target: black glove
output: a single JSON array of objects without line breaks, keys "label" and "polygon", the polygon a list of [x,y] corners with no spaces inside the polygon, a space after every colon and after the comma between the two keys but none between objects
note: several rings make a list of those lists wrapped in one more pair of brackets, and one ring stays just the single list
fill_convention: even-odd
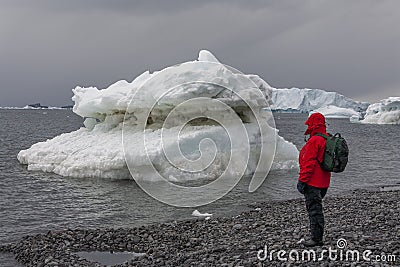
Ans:
[{"label": "black glove", "polygon": [[298,180],[297,187],[298,191],[302,194],[304,194],[305,189],[306,185],[306,183],[299,181]]}]

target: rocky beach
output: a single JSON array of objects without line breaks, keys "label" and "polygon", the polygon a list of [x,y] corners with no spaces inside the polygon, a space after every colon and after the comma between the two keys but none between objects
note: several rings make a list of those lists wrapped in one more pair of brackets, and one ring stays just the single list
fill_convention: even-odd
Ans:
[{"label": "rocky beach", "polygon": [[[400,191],[375,191],[357,190],[343,195],[325,197],[324,208],[326,221],[325,242],[323,247],[315,248],[316,258],[306,257],[305,262],[301,256],[306,249],[297,242],[308,235],[308,221],[303,199],[257,203],[250,205],[247,211],[230,218],[213,217],[209,219],[197,219],[150,225],[127,229],[69,229],[28,236],[15,243],[1,245],[0,251],[13,253],[18,261],[27,266],[104,266],[101,264],[79,257],[78,252],[102,251],[107,253],[132,252],[131,260],[117,266],[400,266],[400,207],[398,203]],[[360,251],[358,262],[353,257],[345,257],[347,251]],[[322,250],[333,250],[332,258],[322,254]],[[277,254],[280,249],[287,253],[281,255],[281,260]],[[299,254],[291,251],[296,250]]]}]

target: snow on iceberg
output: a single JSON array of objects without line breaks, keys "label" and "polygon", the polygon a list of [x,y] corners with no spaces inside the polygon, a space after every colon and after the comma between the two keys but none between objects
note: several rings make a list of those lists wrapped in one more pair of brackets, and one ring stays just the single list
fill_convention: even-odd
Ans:
[{"label": "snow on iceberg", "polygon": [[384,99],[377,103],[371,104],[368,108],[364,119],[360,121],[361,123],[374,124],[400,124],[400,97],[388,97],[390,98]]},{"label": "snow on iceberg", "polygon": [[[199,112],[206,117],[218,114],[223,122],[233,129],[240,126],[230,121],[228,112],[223,112],[207,105],[193,105],[179,110],[170,125],[165,125],[169,115],[185,101],[195,98],[206,98],[218,100],[235,112],[239,116],[246,131],[250,145],[250,151],[245,173],[255,172],[260,154],[260,142],[270,147],[276,144],[269,155],[273,160],[272,169],[297,168],[298,150],[293,144],[278,136],[270,117],[262,112],[270,102],[272,92],[269,85],[257,75],[245,75],[231,70],[222,64],[209,51],[201,50],[198,60],[187,62],[152,73],[146,71],[131,82],[119,81],[104,89],[77,87],[73,90],[74,112],[85,118],[84,127],[74,132],[62,134],[50,140],[32,145],[30,148],[19,152],[18,159],[22,164],[28,164],[28,170],[39,170],[72,177],[97,177],[119,179],[129,178],[133,175],[147,181],[156,180],[160,177],[152,175],[150,169],[155,168],[164,178],[174,182],[203,179],[213,179],[221,174],[229,163],[231,154],[244,155],[245,150],[240,146],[229,148],[230,144],[226,142],[226,129],[214,121],[201,118],[191,120],[183,127],[176,122],[184,120]],[[223,86],[232,87],[245,97],[257,111],[270,125],[262,130],[257,124],[253,116],[239,96],[223,88]],[[173,153],[169,155],[164,154],[175,145],[164,145],[162,139],[176,139],[179,138],[179,146],[184,156]],[[193,167],[197,169],[206,168],[206,172],[189,172],[181,173],[180,168]],[[258,87],[260,94],[253,94],[249,88],[254,85]],[[266,140],[260,140],[260,131],[264,131],[268,134]],[[188,78],[192,81],[202,81],[206,79],[209,83],[185,83]],[[147,120],[146,130],[140,127],[139,121]],[[141,149],[144,137],[146,141],[146,154]],[[166,94],[160,95],[164,88],[174,88]],[[241,172],[233,168],[231,175]],[[125,155],[129,157],[129,171]],[[149,108],[153,108],[150,114],[145,113]],[[187,158],[191,160],[182,162],[181,158]],[[237,161],[233,165],[241,166]],[[214,155],[215,149],[220,153]],[[250,79],[253,85],[247,84]],[[211,156],[212,164],[208,164]]]},{"label": "snow on iceberg", "polygon": [[322,114],[327,118],[351,118],[351,116],[354,120],[356,117],[359,118],[360,114],[354,110],[349,108],[342,108],[330,105],[328,106],[319,108],[310,112],[309,115],[318,112]]},{"label": "snow on iceberg", "polygon": [[335,92],[329,92],[319,89],[301,89],[297,88],[285,89],[280,89],[272,88],[272,103],[271,108],[273,111],[284,112],[295,112],[308,113],[317,109],[329,106],[334,106],[340,108],[344,108],[353,110],[359,113],[364,113],[370,103],[356,101]]}]

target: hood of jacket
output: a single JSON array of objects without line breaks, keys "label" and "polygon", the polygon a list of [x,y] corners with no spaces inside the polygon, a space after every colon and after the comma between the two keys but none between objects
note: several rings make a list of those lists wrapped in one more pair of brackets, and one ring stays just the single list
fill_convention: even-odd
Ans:
[{"label": "hood of jacket", "polygon": [[304,134],[312,136],[318,133],[326,133],[326,127],[325,118],[322,114],[317,112],[313,114],[306,120],[305,125],[309,126],[308,127]]}]

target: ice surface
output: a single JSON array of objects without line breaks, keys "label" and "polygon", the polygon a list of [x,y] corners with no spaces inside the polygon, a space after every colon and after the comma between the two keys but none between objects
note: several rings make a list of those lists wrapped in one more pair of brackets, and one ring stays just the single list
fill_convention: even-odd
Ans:
[{"label": "ice surface", "polygon": [[322,107],[312,111],[309,113],[310,115],[314,113],[318,112],[322,114],[327,118],[348,118],[353,117],[353,120],[355,117],[359,118],[360,116],[360,114],[354,110],[349,108],[342,108],[330,105],[326,107]]},{"label": "ice surface", "polygon": [[370,103],[355,101],[349,98],[335,92],[328,92],[318,89],[301,89],[297,88],[285,89],[280,89],[272,88],[272,99],[273,105],[270,106],[272,110],[284,112],[297,112],[308,113],[314,110],[329,106],[334,106],[340,108],[344,108],[353,110],[359,113],[364,113]]},{"label": "ice surface", "polygon": [[197,210],[195,210],[192,212],[192,216],[201,217],[211,217],[212,215],[213,214],[207,213],[201,213]]},{"label": "ice surface", "polygon": [[[77,87],[73,90],[74,112],[85,118],[84,127],[70,133],[65,133],[49,140],[35,144],[30,148],[19,152],[18,159],[22,164],[28,164],[28,170],[38,170],[73,177],[98,177],[116,179],[128,179],[132,176],[127,167],[125,155],[129,155],[130,168],[135,177],[149,181],[159,180],[159,176],[154,176],[150,170],[154,167],[164,178],[174,182],[202,179],[213,179],[220,176],[229,162],[231,154],[245,155],[245,146],[230,147],[226,140],[226,128],[210,121],[194,121],[182,127],[178,122],[183,121],[199,113],[206,117],[218,114],[223,122],[233,129],[236,125],[227,112],[222,112],[211,105],[199,105],[193,104],[186,108],[182,105],[183,101],[203,97],[224,103],[239,116],[247,132],[251,152],[245,173],[249,174],[255,171],[260,153],[260,142],[270,147],[274,146],[276,137],[276,149],[269,152],[271,157],[275,154],[271,169],[280,169],[297,168],[298,149],[278,135],[272,124],[261,130],[268,135],[260,141],[260,127],[244,102],[238,95],[223,88],[227,86],[245,97],[265,121],[269,119],[268,115],[263,115],[263,111],[270,103],[272,91],[271,87],[257,75],[249,75],[233,72],[223,65],[209,51],[201,50],[198,59],[169,67],[161,71],[153,73],[146,71],[131,82],[119,81],[104,89]],[[176,154],[166,155],[166,151],[173,151],[173,142],[166,145],[160,140],[178,139],[182,154],[191,161],[181,161],[181,155]],[[206,172],[182,173],[176,165],[183,168],[201,168],[207,165]],[[182,107],[173,120],[166,124],[168,116],[178,107]],[[148,126],[144,133],[138,122],[147,117]],[[142,139],[146,139],[146,153],[139,149],[143,144]],[[241,173],[239,169],[232,168],[229,174],[234,175]],[[253,93],[255,85],[262,91],[259,95]],[[174,88],[165,94],[161,94],[165,88]],[[190,84],[183,83],[188,79],[197,82]],[[145,111],[153,107],[149,118]],[[122,134],[127,145],[124,152]],[[204,79],[210,83],[201,83]],[[212,155],[212,164],[208,164]]]},{"label": "ice surface", "polygon": [[380,102],[372,104],[368,107],[364,120],[359,121],[362,123],[375,124],[400,124],[400,97],[391,97],[381,100]]},{"label": "ice surface", "polygon": [[349,118],[350,122],[355,123],[359,123],[360,121],[360,117],[358,115],[354,115]]}]

